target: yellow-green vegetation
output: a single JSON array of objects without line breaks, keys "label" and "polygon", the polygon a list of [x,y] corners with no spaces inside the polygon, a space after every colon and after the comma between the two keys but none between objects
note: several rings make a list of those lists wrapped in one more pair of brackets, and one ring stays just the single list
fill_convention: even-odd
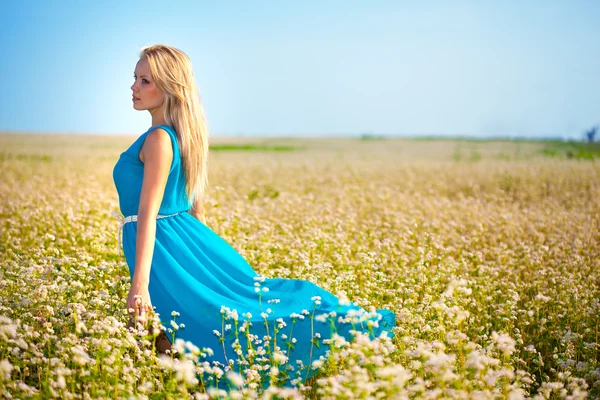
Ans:
[{"label": "yellow-green vegetation", "polygon": [[[210,189],[206,197],[207,224],[236,248],[262,276],[308,279],[365,307],[390,308],[398,314],[398,326],[393,339],[360,336],[350,344],[338,339],[331,343],[332,355],[316,376],[303,385],[285,389],[277,387],[277,368],[271,371],[272,386],[265,393],[239,376],[183,355],[160,356],[138,344],[144,332],[128,332],[125,299],[129,289],[129,273],[117,245],[118,221],[109,213],[119,207],[111,173],[114,163],[136,137],[0,134],[1,201],[0,260],[0,392],[11,398],[257,398],[456,398],[582,398],[600,396],[600,164],[595,157],[561,157],[554,143],[378,139],[214,139],[210,163]],[[230,392],[206,391],[194,373],[207,371],[231,382]],[[176,348],[192,347],[177,340]]]}]

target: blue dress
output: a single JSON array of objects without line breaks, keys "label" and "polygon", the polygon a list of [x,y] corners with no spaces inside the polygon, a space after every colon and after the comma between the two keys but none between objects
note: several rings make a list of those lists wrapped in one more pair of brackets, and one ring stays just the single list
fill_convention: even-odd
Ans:
[{"label": "blue dress", "polygon": [[[326,358],[329,345],[325,340],[332,337],[332,330],[350,340],[354,329],[366,332],[373,338],[385,331],[392,337],[396,314],[388,310],[366,313],[363,309],[352,303],[341,301],[329,292],[308,281],[295,279],[269,278],[259,276],[236,250],[206,225],[185,211],[191,208],[185,193],[185,176],[182,166],[177,136],[173,127],[162,125],[151,128],[143,134],[121,155],[113,170],[113,179],[118,193],[120,209],[125,217],[137,214],[141,191],[144,167],[138,155],[145,139],[152,130],[160,127],[167,131],[172,139],[173,160],[158,215],[176,215],[157,219],[155,244],[150,273],[149,292],[152,303],[163,324],[170,328],[173,311],[179,312],[176,322],[185,324],[185,328],[177,330],[176,337],[191,342],[200,349],[208,347],[214,351],[204,358],[214,365],[229,366],[239,374],[250,364],[275,362],[285,382],[294,384],[312,376],[316,370],[311,364],[316,360]],[[132,279],[135,265],[137,221],[125,223],[122,232],[123,250]],[[226,380],[222,378],[218,386],[223,387]],[[210,379],[206,384],[216,384]]]}]

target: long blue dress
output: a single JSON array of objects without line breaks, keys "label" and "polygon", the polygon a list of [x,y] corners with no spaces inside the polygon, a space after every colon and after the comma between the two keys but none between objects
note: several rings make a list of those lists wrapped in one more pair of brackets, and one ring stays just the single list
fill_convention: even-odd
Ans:
[{"label": "long blue dress", "polygon": [[[368,332],[373,339],[385,331],[392,337],[396,314],[388,310],[367,313],[353,303],[341,302],[336,296],[308,281],[295,279],[267,278],[259,276],[236,250],[210,228],[185,211],[191,208],[185,194],[185,176],[183,171],[176,131],[170,126],[162,125],[151,128],[143,134],[121,155],[113,170],[113,179],[118,193],[120,209],[124,217],[137,214],[143,178],[144,166],[138,156],[143,143],[149,133],[159,127],[167,131],[172,139],[173,160],[158,215],[176,215],[157,219],[155,244],[150,272],[149,291],[152,303],[163,324],[169,328],[173,311],[178,312],[177,322],[186,326],[176,332],[176,337],[191,342],[199,348],[212,348],[213,354],[205,357],[214,365],[226,366],[229,362],[234,371],[241,373],[247,366],[246,362],[267,364],[274,360],[286,382],[298,383],[313,375],[316,370],[311,364],[316,360],[325,358],[330,345],[322,341],[332,337],[332,327],[341,336],[351,340],[353,329]],[[135,267],[137,222],[124,223],[122,233],[123,250],[132,279]],[[235,353],[234,345],[240,344],[241,355]],[[223,387],[224,377],[217,386]],[[250,345],[255,352],[247,352]],[[346,322],[354,317],[354,323]],[[281,350],[275,355],[277,346]]]}]

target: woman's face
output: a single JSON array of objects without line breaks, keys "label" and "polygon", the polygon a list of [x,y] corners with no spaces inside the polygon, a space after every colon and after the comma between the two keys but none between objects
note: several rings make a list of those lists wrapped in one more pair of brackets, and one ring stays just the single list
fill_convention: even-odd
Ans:
[{"label": "woman's face", "polygon": [[149,65],[146,58],[142,58],[137,62],[134,74],[135,81],[131,87],[132,93],[132,98],[134,109],[139,110],[152,110],[156,109],[162,105],[164,101],[164,96],[161,90],[156,85],[151,75]]}]

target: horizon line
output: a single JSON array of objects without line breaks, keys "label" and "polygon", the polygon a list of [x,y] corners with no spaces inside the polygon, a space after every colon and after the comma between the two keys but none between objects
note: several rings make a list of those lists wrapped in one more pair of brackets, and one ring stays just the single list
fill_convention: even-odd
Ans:
[{"label": "horizon line", "polygon": [[[580,137],[572,135],[561,135],[543,134],[535,136],[514,134],[514,135],[483,134],[461,133],[452,134],[430,133],[414,133],[410,134],[406,133],[387,134],[369,133],[337,133],[325,132],[320,134],[310,133],[283,133],[279,134],[249,133],[212,133],[209,137],[230,138],[260,138],[279,139],[283,138],[304,139],[315,139],[338,138],[359,139],[367,141],[372,140],[395,139],[412,139],[421,140],[426,139],[431,140],[442,139],[440,140],[455,139],[486,140],[522,140],[545,141],[586,141],[584,132]],[[108,133],[78,132],[68,131],[64,132],[52,131],[28,131],[0,130],[0,134],[17,135],[63,135],[86,136],[130,136],[141,135],[137,133]]]}]

